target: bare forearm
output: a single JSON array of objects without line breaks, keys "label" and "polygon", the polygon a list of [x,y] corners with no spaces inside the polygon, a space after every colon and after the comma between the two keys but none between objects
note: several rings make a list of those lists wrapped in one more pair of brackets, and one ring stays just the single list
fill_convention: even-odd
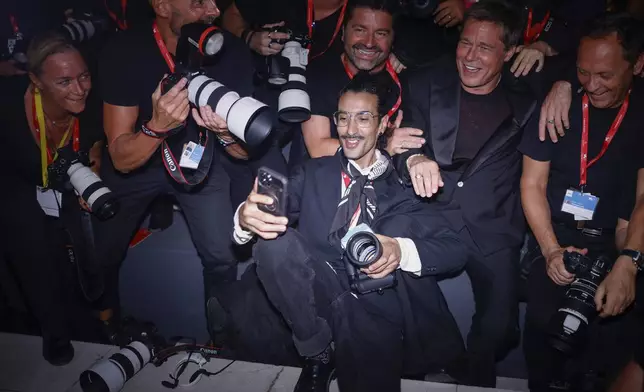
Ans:
[{"label": "bare forearm", "polygon": [[559,244],[552,227],[551,212],[545,194],[545,189],[540,189],[540,186],[522,184],[521,189],[521,196],[525,215],[529,225],[539,244],[543,254],[549,253],[550,250],[558,248]]},{"label": "bare forearm", "polygon": [[312,158],[317,158],[325,156],[333,156],[336,152],[340,146],[339,140],[334,138],[326,138],[318,140],[315,144],[315,146],[307,147],[309,153]]},{"label": "bare forearm", "polygon": [[234,158],[242,160],[247,160],[248,158],[248,154],[246,150],[238,143],[235,143],[225,147],[225,150],[228,154]]},{"label": "bare forearm", "polygon": [[115,139],[109,146],[109,152],[115,167],[119,172],[127,173],[140,167],[148,161],[161,144],[162,140],[150,137],[140,132],[136,133],[129,133],[123,134]]}]

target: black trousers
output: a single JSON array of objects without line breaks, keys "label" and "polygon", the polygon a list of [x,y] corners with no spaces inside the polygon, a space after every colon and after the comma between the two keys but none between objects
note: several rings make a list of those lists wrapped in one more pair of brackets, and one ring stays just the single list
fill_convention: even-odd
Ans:
[{"label": "black trousers", "polygon": [[230,180],[218,161],[221,157],[215,157],[208,175],[202,184],[188,191],[171,179],[162,166],[152,167],[140,174],[121,176],[115,172],[111,163],[103,161],[103,180],[116,195],[120,204],[120,211],[112,218],[103,222],[95,221],[95,244],[99,262],[102,268],[105,287],[103,297],[98,306],[102,309],[119,309],[119,268],[126,255],[131,239],[138,229],[151,202],[159,195],[169,194],[175,197],[186,219],[193,242],[202,261],[204,289],[206,300],[216,295],[218,289],[222,289],[226,283],[236,280],[236,262],[232,252],[231,236],[233,212],[230,200]]},{"label": "black trousers", "polygon": [[[548,338],[554,326],[551,321],[565,298],[566,287],[557,285],[548,277],[544,259],[540,258],[532,265],[526,286],[527,308],[523,345],[529,376],[530,391],[549,391],[551,382],[562,381],[572,383],[575,389],[586,388],[583,383],[596,381],[598,391],[605,391],[610,381],[628,361],[632,356],[634,344],[637,340],[639,323],[634,312],[630,311],[620,316],[603,319],[598,318],[590,324],[585,343],[576,355],[570,357],[561,355],[550,346]],[[615,254],[613,233],[605,234],[601,237],[590,237],[573,228],[555,226],[555,233],[561,245],[589,249],[589,255],[597,255],[603,253]],[[530,250],[538,246],[535,238],[531,235],[528,244]],[[588,377],[594,374],[600,378],[594,381]]]},{"label": "black trousers", "polygon": [[[0,248],[4,253],[11,269],[15,274],[20,288],[25,297],[29,309],[39,323],[44,336],[63,338],[70,338],[69,311],[73,306],[73,289],[65,286],[64,282],[70,282],[70,277],[67,273],[71,269],[66,246],[70,244],[64,229],[63,218],[58,219],[46,216],[37,202],[35,185],[18,190],[13,189],[10,195],[5,195],[0,199],[4,205],[0,210],[0,219],[5,229],[0,237]],[[63,200],[64,205],[79,210],[79,204],[71,194],[71,200],[66,195]]]},{"label": "black trousers", "polygon": [[276,240],[269,241],[259,240],[254,249],[254,258],[257,264],[257,274],[270,300],[284,318],[291,329],[296,347],[301,356],[312,356],[321,352],[333,341],[335,349],[336,372],[340,390],[352,392],[373,391],[393,392],[399,391],[402,368],[402,316],[396,289],[385,290],[382,294],[374,293],[355,297],[348,289],[348,281],[344,271],[334,269],[324,261],[313,258],[304,238],[295,230],[290,229]]},{"label": "black trousers", "polygon": [[475,301],[475,312],[470,330],[467,337],[467,352],[458,364],[455,373],[460,381],[468,384],[492,387],[496,386],[496,362],[505,357],[519,342],[518,311],[518,270],[519,249],[513,248],[506,248],[488,256],[481,255],[468,261],[465,269],[470,279]]}]

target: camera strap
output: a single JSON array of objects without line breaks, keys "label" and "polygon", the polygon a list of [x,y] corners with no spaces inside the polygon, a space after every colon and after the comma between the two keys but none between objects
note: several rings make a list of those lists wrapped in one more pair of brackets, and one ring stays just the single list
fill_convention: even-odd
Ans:
[{"label": "camera strap", "polygon": [[[201,131],[199,134],[199,144],[204,147],[204,154],[198,166],[190,176],[186,176],[183,172],[169,145],[165,139],[162,143],[162,160],[167,171],[173,179],[178,183],[189,186],[195,186],[202,182],[208,174],[212,161],[214,149],[213,139],[209,137],[209,131]],[[155,22],[153,24],[153,33],[159,49],[171,72],[173,73],[175,69],[175,64],[173,59],[166,46]],[[213,30],[207,29],[202,36],[201,41],[205,35]]]},{"label": "camera strap", "polygon": [[583,190],[587,182],[587,172],[588,168],[598,161],[605,153],[617,132],[629,107],[629,99],[631,90],[629,89],[618,113],[605,137],[601,150],[596,157],[589,161],[588,160],[588,146],[589,124],[589,99],[586,93],[582,98],[582,134],[580,160],[580,188]]},{"label": "camera strap", "polygon": [[[395,70],[391,64],[389,60],[386,60],[385,66],[386,70],[394,82],[397,86],[399,91],[397,99],[392,108],[388,111],[387,116],[388,114],[390,125],[392,117],[400,107],[402,99],[402,88],[400,80]],[[353,79],[354,75],[349,66],[348,61],[343,53],[341,59],[345,71],[349,79]]]},{"label": "camera strap", "polygon": [[[324,54],[330,48],[337,37],[342,27],[347,6],[349,0],[344,0],[343,5],[341,9],[337,24],[333,34],[326,48],[321,52],[312,56],[311,56],[309,60],[312,60]],[[314,0],[308,0],[307,5],[307,16],[308,36],[311,40],[312,38],[315,25],[314,14]],[[310,46],[306,49],[310,49]]]},{"label": "camera strap", "polygon": [[529,45],[537,41],[539,37],[544,30],[550,18],[550,11],[548,10],[543,20],[539,23],[537,23],[533,26],[532,22],[533,20],[533,10],[531,7],[528,11],[527,21],[526,28],[524,32],[524,45]]},{"label": "camera strap", "polygon": [[73,126],[72,138],[74,151],[78,152],[80,148],[79,121],[77,117],[71,122],[57,147],[53,157],[47,143],[46,130],[46,125],[44,112],[42,104],[42,97],[39,89],[34,88],[33,99],[33,119],[36,132],[40,139],[41,161],[41,174],[44,188],[48,187],[48,178],[47,167],[58,158],[58,150],[62,148],[67,142],[70,131]]},{"label": "camera strap", "polygon": [[[166,139],[162,143],[162,152],[164,165],[167,171],[173,179],[178,183],[189,186],[194,186],[199,184],[207,177],[211,165],[214,153],[214,139],[209,137],[209,131],[201,131],[199,136],[200,142],[204,149],[203,155],[197,167],[190,176],[186,176],[180,166],[179,162],[175,157]],[[202,145],[201,140],[205,140]]]}]

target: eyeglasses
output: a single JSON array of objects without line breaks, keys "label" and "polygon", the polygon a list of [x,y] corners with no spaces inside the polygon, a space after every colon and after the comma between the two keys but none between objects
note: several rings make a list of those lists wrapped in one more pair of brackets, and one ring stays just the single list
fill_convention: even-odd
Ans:
[{"label": "eyeglasses", "polygon": [[374,118],[379,116],[368,111],[366,111],[355,113],[351,113],[342,111],[338,111],[333,114],[334,123],[335,123],[337,127],[348,127],[353,117],[356,123],[359,128],[366,128],[370,127],[373,123]]}]

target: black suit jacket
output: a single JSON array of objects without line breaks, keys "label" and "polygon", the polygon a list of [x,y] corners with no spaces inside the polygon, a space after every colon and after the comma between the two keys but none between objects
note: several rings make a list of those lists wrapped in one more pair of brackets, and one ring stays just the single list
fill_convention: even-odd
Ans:
[{"label": "black suit jacket", "polygon": [[[416,245],[422,264],[422,275],[434,275],[451,273],[462,268],[466,261],[467,253],[459,236],[452,230],[446,217],[459,211],[443,206],[429,205],[418,199],[408,187],[403,186],[402,181],[394,171],[391,175],[374,181],[377,198],[377,211],[371,226],[373,232],[391,237],[411,238]],[[331,245],[327,238],[341,197],[342,165],[338,155],[311,160],[294,170],[289,179],[288,188],[288,207],[290,224],[297,224],[297,229],[308,241],[316,258],[326,261],[339,269],[343,269],[342,250]]]},{"label": "black suit jacket", "polygon": [[[485,256],[507,247],[518,247],[522,244],[525,225],[520,199],[519,183],[522,157],[517,149],[524,127],[535,110],[536,101],[528,88],[523,86],[514,78],[504,76],[498,88],[504,89],[512,112],[503,122],[470,163],[457,167],[452,163],[459,123],[461,85],[454,57],[450,56],[438,62],[432,67],[420,70],[410,76],[408,84],[404,89],[403,108],[405,125],[423,130],[426,143],[421,149],[414,149],[395,157],[396,167],[406,183],[411,184],[405,161],[410,155],[422,153],[438,163],[445,186],[431,200],[435,202],[450,202],[452,207],[460,209],[461,213],[451,224],[456,229],[465,226],[478,250]],[[455,214],[449,214],[447,218],[454,218]]]},{"label": "black suit jacket", "polygon": [[[422,262],[422,278],[400,270],[396,272],[399,284],[395,287],[403,315],[404,357],[405,372],[409,374],[421,374],[444,367],[459,356],[464,350],[464,345],[457,325],[451,314],[434,275],[453,272],[462,269],[468,258],[469,251],[457,234],[451,228],[446,216],[459,211],[439,205],[430,205],[419,200],[409,188],[403,186],[397,174],[393,172],[387,177],[373,181],[377,196],[377,212],[371,226],[374,232],[392,237],[410,238],[414,241]],[[297,225],[297,229],[305,238],[314,259],[331,264],[337,271],[345,269],[340,260],[342,251],[329,244],[327,238],[341,195],[341,162],[338,155],[309,160],[293,172],[288,182],[289,207],[289,225]],[[346,274],[338,271],[338,279],[347,282]]]}]

